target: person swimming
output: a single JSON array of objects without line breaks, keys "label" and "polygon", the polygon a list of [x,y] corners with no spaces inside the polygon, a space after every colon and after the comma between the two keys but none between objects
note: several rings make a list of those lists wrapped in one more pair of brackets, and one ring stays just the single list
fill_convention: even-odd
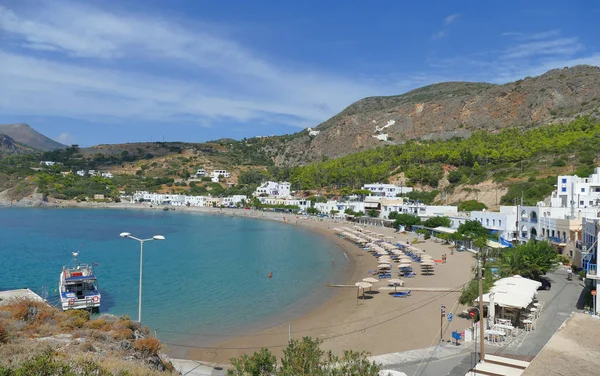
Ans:
[{"label": "person swimming", "polygon": [[273,274],[271,271],[268,275],[268,278],[272,278]]}]

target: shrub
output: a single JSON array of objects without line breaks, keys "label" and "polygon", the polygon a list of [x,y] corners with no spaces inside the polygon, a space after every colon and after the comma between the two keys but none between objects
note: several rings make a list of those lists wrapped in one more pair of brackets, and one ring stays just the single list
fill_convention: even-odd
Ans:
[{"label": "shrub", "polygon": [[130,339],[134,338],[133,331],[128,328],[124,328],[122,329],[113,330],[111,333],[114,339],[121,340]]},{"label": "shrub", "polygon": [[150,336],[149,338],[142,339],[134,341],[134,346],[135,350],[139,351],[147,355],[157,355],[160,350],[162,346],[159,340]]},{"label": "shrub", "polygon": [[90,312],[83,310],[70,310],[65,312],[66,320],[61,323],[62,328],[75,329],[84,327],[89,320],[90,316]]},{"label": "shrub", "polygon": [[0,344],[7,343],[9,340],[9,336],[8,332],[2,323],[0,323]]}]

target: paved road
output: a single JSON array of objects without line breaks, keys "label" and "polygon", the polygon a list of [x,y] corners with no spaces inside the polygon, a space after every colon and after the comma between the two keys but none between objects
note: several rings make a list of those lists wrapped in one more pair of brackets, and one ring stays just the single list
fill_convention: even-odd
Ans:
[{"label": "paved road", "polygon": [[[491,354],[506,354],[534,356],[538,353],[573,311],[578,311],[576,305],[584,285],[576,276],[571,282],[566,280],[566,269],[560,269],[547,275],[552,281],[552,288],[548,291],[538,291],[539,301],[544,301],[544,307],[538,320],[536,330],[530,332],[523,338],[519,338],[520,343],[512,343],[504,347],[497,347],[487,346],[486,350]],[[443,375],[458,376],[464,376],[478,358],[471,350],[473,343],[469,349],[465,348],[460,352],[443,356],[426,357],[425,362],[419,366],[419,362],[409,362],[402,364],[394,364],[387,368],[393,369],[404,372],[409,376],[439,376]]]}]

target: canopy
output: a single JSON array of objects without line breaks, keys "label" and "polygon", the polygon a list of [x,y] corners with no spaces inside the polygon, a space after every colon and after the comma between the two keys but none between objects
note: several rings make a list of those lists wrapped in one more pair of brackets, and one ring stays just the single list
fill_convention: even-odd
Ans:
[{"label": "canopy", "polygon": [[437,232],[440,232],[448,234],[452,234],[456,232],[458,230],[450,228],[441,226],[434,228],[433,230]]},{"label": "canopy", "polygon": [[[541,286],[540,282],[532,280],[519,276],[514,276],[501,279],[495,282],[494,285],[488,294],[483,294],[483,302],[489,304],[490,302],[490,293],[494,294],[492,302],[501,307],[522,309],[527,307],[532,302],[537,290]],[[478,303],[479,298],[475,299]]]},{"label": "canopy", "polygon": [[490,240],[487,240],[487,246],[490,246],[488,247],[498,249],[502,248],[504,248],[507,247],[501,244],[501,243]]},{"label": "canopy", "polygon": [[367,277],[369,278],[365,278],[361,281],[368,283],[375,283],[379,282],[379,280],[371,277]]}]

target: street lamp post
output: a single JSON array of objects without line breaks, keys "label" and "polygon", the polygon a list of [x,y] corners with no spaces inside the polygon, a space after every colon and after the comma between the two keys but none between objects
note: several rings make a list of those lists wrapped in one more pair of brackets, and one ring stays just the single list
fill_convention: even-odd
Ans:
[{"label": "street lamp post", "polygon": [[140,243],[140,270],[139,285],[138,318],[138,322],[142,323],[141,322],[142,310],[142,283],[143,261],[143,248],[144,242],[155,240],[165,240],[165,237],[161,235],[156,235],[151,238],[147,239],[140,239],[133,236],[127,232],[120,233],[120,237],[133,239]]}]

